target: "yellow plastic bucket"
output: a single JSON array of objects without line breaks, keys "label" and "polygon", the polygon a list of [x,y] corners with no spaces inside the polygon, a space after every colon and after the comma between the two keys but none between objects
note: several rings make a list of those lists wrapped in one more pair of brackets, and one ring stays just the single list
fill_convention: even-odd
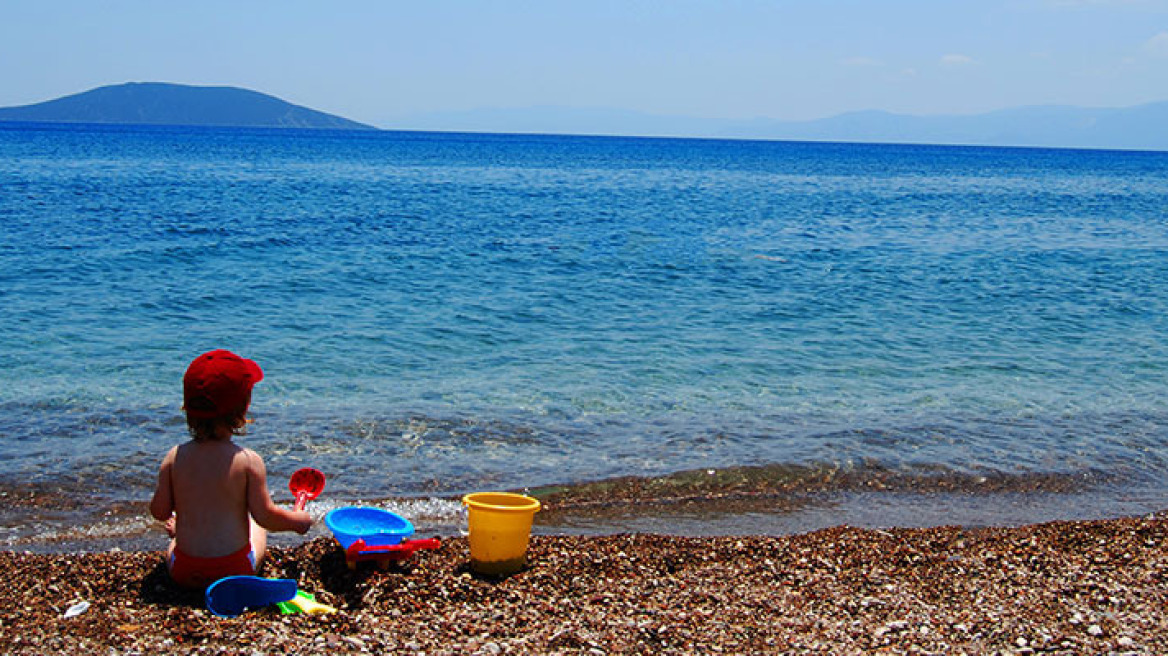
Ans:
[{"label": "yellow plastic bucket", "polygon": [[465,495],[462,500],[468,509],[469,539],[471,566],[473,570],[482,574],[497,576],[509,575],[524,568],[534,512],[540,509],[541,503],[533,498],[518,494],[498,492],[484,492]]}]

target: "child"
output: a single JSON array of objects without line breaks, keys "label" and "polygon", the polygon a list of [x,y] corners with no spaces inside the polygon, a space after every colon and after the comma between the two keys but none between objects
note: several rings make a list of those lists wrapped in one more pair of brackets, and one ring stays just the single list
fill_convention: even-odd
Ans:
[{"label": "child", "polygon": [[192,440],[171,449],[163,459],[150,508],[153,517],[165,523],[172,539],[165,558],[172,580],[186,587],[202,588],[225,576],[256,574],[268,543],[265,530],[307,532],[314,521],[307,512],[287,510],[274,505],[268,493],[265,464],[257,453],[232,443],[233,435],[243,435],[253,386],[264,377],[257,363],[222,349],[202,354],[191,363],[184,377],[184,410]]}]

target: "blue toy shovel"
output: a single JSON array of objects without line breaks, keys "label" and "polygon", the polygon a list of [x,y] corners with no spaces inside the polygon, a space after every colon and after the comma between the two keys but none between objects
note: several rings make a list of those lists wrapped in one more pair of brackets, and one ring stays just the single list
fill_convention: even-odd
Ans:
[{"label": "blue toy shovel", "polygon": [[207,588],[205,595],[207,609],[213,614],[222,617],[235,617],[248,610],[288,601],[295,598],[297,594],[297,582],[292,579],[269,579],[253,576],[231,576],[220,579]]}]

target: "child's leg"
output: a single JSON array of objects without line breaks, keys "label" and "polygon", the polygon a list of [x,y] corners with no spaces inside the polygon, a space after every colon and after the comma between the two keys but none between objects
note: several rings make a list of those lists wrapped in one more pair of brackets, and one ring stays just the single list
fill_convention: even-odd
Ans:
[{"label": "child's leg", "polygon": [[163,525],[170,539],[168,547],[165,556],[165,563],[169,573],[173,563],[174,552],[176,547],[176,518],[173,512]]},{"label": "child's leg", "polygon": [[266,553],[267,539],[267,534],[266,530],[259,526],[254,519],[249,518],[250,524],[250,540],[252,551],[255,557],[255,569],[258,574],[261,563]]}]

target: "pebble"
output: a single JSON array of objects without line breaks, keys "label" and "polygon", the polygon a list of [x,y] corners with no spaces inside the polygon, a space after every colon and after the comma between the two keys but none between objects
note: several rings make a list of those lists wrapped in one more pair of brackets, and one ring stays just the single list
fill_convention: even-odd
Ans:
[{"label": "pebble", "polygon": [[[478,653],[484,656],[571,653],[599,656],[609,653],[805,653],[816,648],[837,653],[1027,653],[1061,649],[1074,653],[1133,652],[1168,655],[1168,638],[1155,630],[1162,618],[1162,572],[1168,571],[1168,529],[1160,521],[1127,519],[998,529],[889,529],[878,532],[845,527],[783,537],[688,538],[650,535],[533,536],[528,568],[504,580],[487,580],[467,574],[465,539],[447,538],[441,548],[384,570],[368,567],[349,572],[335,544],[321,537],[293,548],[272,547],[263,576],[292,577],[342,612],[319,619],[258,611],[230,621],[205,613],[199,595],[178,591],[167,582],[157,554],[126,552],[76,556],[0,554],[0,642],[29,653],[147,653],[151,654],[278,653]],[[84,598],[94,604],[82,618],[61,622],[62,604]],[[1121,569],[1081,556],[1085,544],[1107,564],[1131,554]]]}]

